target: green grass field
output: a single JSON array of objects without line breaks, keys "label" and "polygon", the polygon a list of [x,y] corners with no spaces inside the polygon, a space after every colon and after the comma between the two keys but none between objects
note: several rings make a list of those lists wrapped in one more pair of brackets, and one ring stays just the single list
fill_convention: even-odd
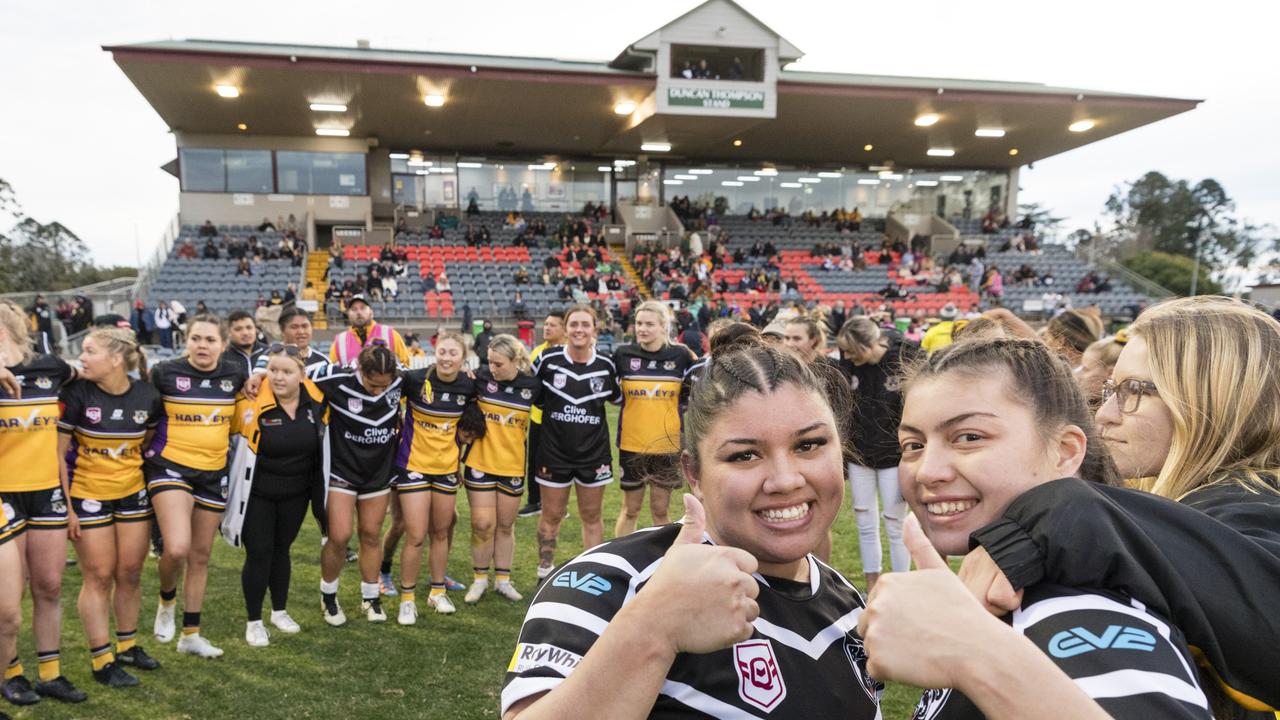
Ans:
[{"label": "green grass field", "polygon": [[[269,648],[248,648],[243,639],[245,620],[239,576],[243,553],[218,541],[213,558],[201,632],[226,652],[222,659],[208,660],[177,654],[172,643],[160,646],[151,635],[158,585],[155,560],[148,559],[138,641],[164,665],[158,672],[140,673],[142,687],[110,691],[92,681],[87,649],[75,606],[81,575],[74,566],[67,569],[63,593],[63,615],[62,672],[91,696],[85,704],[65,705],[48,700],[27,708],[17,708],[0,701],[0,710],[18,718],[335,718],[413,717],[463,719],[498,717],[501,683],[527,603],[535,587],[536,517],[518,521],[514,580],[527,601],[513,604],[491,593],[475,606],[466,606],[455,593],[456,615],[438,616],[425,606],[425,592],[419,593],[419,624],[405,628],[394,623],[396,602],[387,603],[389,623],[371,626],[359,613],[359,579],[353,564],[344,571],[340,599],[350,619],[346,627],[332,628],[323,623],[319,608],[319,533],[309,516],[293,549],[293,578],[289,612],[304,628],[297,636],[273,632]],[[862,588],[855,523],[846,505],[834,529],[834,565]],[[470,579],[467,503],[460,495],[458,537],[450,557],[449,574],[466,582]],[[884,718],[908,718],[918,694],[911,687],[889,686],[883,701]],[[563,525],[558,562],[581,551],[580,527],[571,501],[571,516]],[[31,679],[36,667],[28,604],[18,648]],[[610,533],[622,498],[615,484],[606,494],[605,531]],[[678,496],[673,502],[673,518],[680,516]]]}]

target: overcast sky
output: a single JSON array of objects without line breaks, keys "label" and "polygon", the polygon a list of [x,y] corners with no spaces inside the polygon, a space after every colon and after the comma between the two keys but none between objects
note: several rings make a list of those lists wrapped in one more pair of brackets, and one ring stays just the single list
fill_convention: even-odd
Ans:
[{"label": "overcast sky", "polygon": [[[1038,202],[1069,218],[1066,230],[1094,224],[1112,187],[1154,169],[1180,179],[1217,178],[1236,201],[1241,216],[1280,226],[1280,101],[1275,33],[1280,13],[1271,3],[1242,0],[1149,3],[1084,0],[1060,2],[848,2],[741,0],[743,6],[806,53],[795,69],[898,75],[1030,81],[1065,86],[1206,100],[1197,110],[1023,168],[1021,200]],[[191,2],[0,0],[0,67],[5,68],[4,99],[0,113],[0,177],[10,181],[27,213],[43,221],[59,220],[86,239],[99,263],[130,264],[153,249],[177,207],[178,182],[158,168],[176,155],[165,125],[100,46],[165,39],[198,38],[351,46],[357,38],[368,38],[375,47],[603,60],[697,4],[697,0],[485,2],[269,2],[238,0]]]}]

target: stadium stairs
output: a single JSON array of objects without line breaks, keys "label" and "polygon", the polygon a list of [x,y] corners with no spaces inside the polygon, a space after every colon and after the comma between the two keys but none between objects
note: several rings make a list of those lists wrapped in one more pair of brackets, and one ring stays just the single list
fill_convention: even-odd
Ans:
[{"label": "stadium stairs", "polygon": [[648,300],[653,298],[652,292],[642,281],[639,275],[627,257],[624,247],[620,245],[614,245],[609,247],[612,254],[616,259],[627,281],[627,285],[637,287],[640,295],[643,300]]},{"label": "stadium stairs", "polygon": [[[327,253],[321,252],[313,252],[308,255],[306,262],[306,274],[303,288],[308,282],[316,290],[318,298],[322,300],[327,284],[326,277],[328,269],[329,257]],[[317,330],[324,330],[328,328],[328,320],[323,309],[323,301],[321,307],[313,315],[313,327]]]}]

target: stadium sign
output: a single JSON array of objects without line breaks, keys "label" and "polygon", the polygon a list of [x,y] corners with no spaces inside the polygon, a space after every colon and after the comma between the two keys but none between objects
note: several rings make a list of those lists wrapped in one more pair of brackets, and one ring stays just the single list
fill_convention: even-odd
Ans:
[{"label": "stadium sign", "polygon": [[730,89],[720,89],[701,87],[670,86],[668,90],[668,106],[696,107],[718,109],[746,109],[759,110],[765,108],[766,94],[764,90]]}]

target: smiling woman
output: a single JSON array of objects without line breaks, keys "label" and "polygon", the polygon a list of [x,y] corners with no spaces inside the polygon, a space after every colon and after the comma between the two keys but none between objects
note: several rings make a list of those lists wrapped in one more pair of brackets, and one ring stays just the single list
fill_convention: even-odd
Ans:
[{"label": "smiling woman", "polygon": [[596,547],[569,562],[540,590],[528,612],[505,681],[501,704],[505,718],[609,717],[618,718],[709,716],[795,718],[825,717],[876,718],[881,686],[867,674],[861,639],[852,631],[863,601],[851,584],[812,555],[826,535],[842,503],[844,456],[841,423],[828,398],[823,364],[809,365],[785,349],[764,345],[757,333],[714,353],[684,416],[680,469],[690,486],[684,522],[643,530]]}]

